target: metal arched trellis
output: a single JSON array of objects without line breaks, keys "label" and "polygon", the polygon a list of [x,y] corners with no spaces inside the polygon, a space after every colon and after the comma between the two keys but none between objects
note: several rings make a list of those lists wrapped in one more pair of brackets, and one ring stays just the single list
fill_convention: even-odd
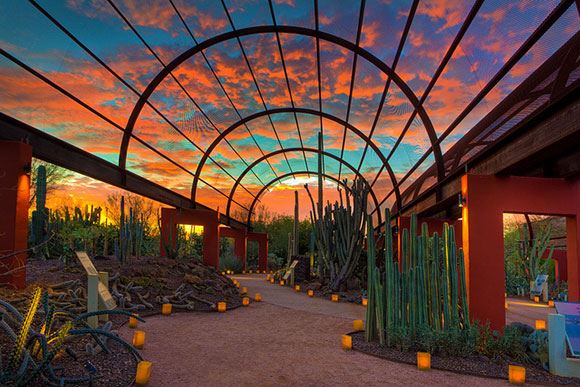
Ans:
[{"label": "metal arched trellis", "polygon": [[[320,152],[317,148],[295,147],[297,148],[288,148],[272,152],[257,159],[242,172],[232,187],[229,196],[226,209],[226,214],[229,218],[231,209],[231,204],[237,188],[245,176],[257,165],[271,157],[281,154],[293,152],[322,153],[323,156],[332,158],[350,169],[356,176],[364,181],[370,189],[369,193],[376,207],[379,203],[377,196],[370,186],[366,178],[352,165],[334,154],[324,151]],[[253,200],[252,207],[258,199],[259,195],[256,195]],[[317,174],[310,171],[304,171],[309,175]],[[379,220],[381,220],[380,210],[379,212]],[[297,172],[289,172],[290,175]],[[288,177],[288,174],[283,175]]]}]

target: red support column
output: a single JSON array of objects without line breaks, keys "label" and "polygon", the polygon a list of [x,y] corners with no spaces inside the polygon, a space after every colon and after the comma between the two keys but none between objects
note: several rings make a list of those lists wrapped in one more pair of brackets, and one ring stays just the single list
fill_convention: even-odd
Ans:
[{"label": "red support column", "polygon": [[529,213],[565,216],[567,220],[567,239],[568,245],[567,262],[569,301],[576,301],[580,300],[580,266],[578,260],[580,254],[578,220],[580,213],[580,181],[569,181],[561,179],[514,177],[478,176],[469,174],[462,177],[462,194],[466,201],[463,210],[463,243],[466,262],[466,269],[470,315],[473,320],[490,321],[492,329],[502,329],[505,324],[504,293],[505,285],[503,225],[503,213]]},{"label": "red support column", "polygon": [[[578,222],[580,218],[580,208],[579,208],[576,216],[574,217],[569,216],[566,218],[567,232],[567,254],[566,261],[567,265],[568,301],[579,302],[580,300],[580,229]],[[580,189],[577,189],[576,205],[580,207]],[[580,187],[580,182],[576,182],[576,186]]]},{"label": "red support column", "polygon": [[175,209],[169,208],[161,208],[161,218],[160,241],[160,255],[163,257],[167,256],[167,249],[176,249],[177,224],[175,222]]},{"label": "red support column", "polygon": [[219,232],[221,237],[227,237],[234,238],[234,253],[236,257],[242,261],[243,270],[246,270],[247,254],[247,248],[246,229],[236,229],[228,227],[220,227]]},{"label": "red support column", "polygon": [[214,267],[219,270],[219,215],[216,211],[191,209],[184,209],[162,208],[161,217],[161,252],[162,256],[166,256],[165,246],[171,246],[175,248],[177,229],[177,225],[182,224],[204,226],[203,239],[203,260],[204,264]]},{"label": "red support column", "polygon": [[[555,276],[557,281],[567,281],[568,276],[567,275],[567,251],[565,250],[555,249],[552,254],[552,258],[555,262]],[[543,258],[547,258],[549,254],[549,250],[545,252],[545,253]]]},{"label": "red support column", "polygon": [[253,240],[257,241],[259,245],[258,268],[259,271],[263,271],[267,270],[268,256],[268,234],[266,233],[248,232],[247,237],[248,241]]},{"label": "red support column", "polygon": [[26,270],[27,252],[12,255],[15,251],[26,251],[28,239],[28,217],[30,181],[29,175],[32,156],[32,149],[30,145],[19,142],[5,141],[0,141],[0,256],[7,256],[0,260],[0,286],[9,286],[23,289],[26,285]]},{"label": "red support column", "polygon": [[204,264],[211,266],[219,270],[219,224],[216,217],[216,222],[210,222],[203,225],[204,226],[203,243],[204,243],[203,250],[203,260]]}]

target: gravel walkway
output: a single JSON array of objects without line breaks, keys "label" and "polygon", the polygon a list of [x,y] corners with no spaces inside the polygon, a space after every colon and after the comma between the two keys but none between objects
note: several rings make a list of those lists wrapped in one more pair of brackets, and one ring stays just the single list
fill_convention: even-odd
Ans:
[{"label": "gravel walkway", "polygon": [[[150,386],[287,386],[291,385],[310,386],[376,386],[388,384],[406,386],[436,385],[441,386],[483,386],[508,385],[505,381],[472,377],[434,370],[422,373],[413,366],[390,362],[356,352],[343,351],[340,347],[340,335],[352,331],[352,319],[364,317],[364,307],[345,303],[336,303],[295,293],[291,289],[267,283],[262,275],[236,276],[248,289],[251,296],[260,291],[264,301],[223,314],[211,313],[176,314],[169,317],[151,317],[140,327],[147,332],[146,346],[143,352],[144,357],[154,362]],[[131,330],[124,326],[122,333],[126,338],[131,336]]]}]

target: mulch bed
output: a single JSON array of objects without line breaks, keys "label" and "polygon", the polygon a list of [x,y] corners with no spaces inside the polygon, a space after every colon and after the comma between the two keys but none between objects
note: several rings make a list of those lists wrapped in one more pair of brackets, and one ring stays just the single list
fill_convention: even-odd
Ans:
[{"label": "mulch bed", "polygon": [[[105,257],[99,256],[92,259],[97,270],[108,272],[110,276],[119,273],[123,283],[132,282],[136,285],[143,286],[150,294],[148,300],[154,307],[138,311],[140,315],[146,316],[158,313],[163,302],[157,301],[157,297],[170,296],[180,285],[184,284],[193,291],[194,295],[208,302],[195,302],[195,311],[213,312],[217,310],[208,303],[215,304],[220,301],[226,301],[230,310],[242,305],[242,298],[231,280],[212,268],[196,262],[181,260],[176,260],[163,257],[150,257],[132,258],[124,265],[113,257]],[[27,282],[29,287],[55,284],[71,280],[81,280],[86,287],[86,274],[79,262],[75,261],[66,266],[61,260],[29,260],[27,264]],[[0,289],[0,298],[11,299],[8,295]],[[172,311],[177,312],[184,311],[174,307]]]},{"label": "mulch bed", "polygon": [[[508,364],[521,365],[526,368],[526,383],[545,384],[580,385],[580,378],[569,378],[553,375],[542,368],[529,364],[523,364],[515,362],[509,362],[504,359],[493,360],[483,356],[457,357],[449,357],[437,355],[431,355],[431,368],[475,376],[499,379],[508,379]],[[416,365],[416,352],[406,352],[380,345],[376,342],[367,343],[364,338],[364,332],[351,333],[353,344],[353,349],[364,353],[370,355],[391,361],[409,364]]]},{"label": "mulch bed", "polygon": [[[216,304],[220,301],[226,301],[228,311],[242,306],[242,296],[231,280],[212,268],[195,262],[175,260],[159,257],[150,257],[134,258],[124,265],[120,264],[114,257],[94,257],[93,262],[98,271],[104,271],[117,278],[115,286],[123,295],[131,294],[133,303],[141,303],[134,290],[128,290],[127,285],[141,289],[141,293],[147,293],[147,308],[134,311],[142,317],[152,316],[160,313],[161,305],[169,299],[173,302],[177,290],[181,289],[181,294],[189,294],[186,298],[189,308],[180,307],[174,303],[173,313],[188,312],[216,312]],[[72,336],[66,345],[74,351],[76,359],[63,351],[52,363],[57,375],[76,376],[88,375],[87,360],[96,368],[93,386],[127,386],[133,384],[137,362],[128,349],[113,341],[109,341],[111,353],[89,354],[86,350],[87,343],[96,344],[89,336]],[[54,297],[55,292],[60,294],[68,292],[61,301],[72,303],[71,292],[76,293],[74,299],[75,306],[66,310],[76,313],[86,310],[86,301],[83,296],[86,285],[86,273],[79,263],[75,261],[67,265],[58,260],[29,260],[27,264],[27,288],[19,291],[0,287],[0,298],[9,301],[23,314],[28,307],[30,298],[34,289],[39,286],[46,288],[68,281],[76,281],[74,286],[61,288],[50,289],[51,299],[58,308],[59,300]],[[115,330],[127,323],[127,316],[111,315],[110,319]],[[0,348],[12,348],[13,342],[0,330]],[[3,350],[1,354],[4,365],[10,353]],[[35,385],[42,385],[43,381],[39,379]]]}]

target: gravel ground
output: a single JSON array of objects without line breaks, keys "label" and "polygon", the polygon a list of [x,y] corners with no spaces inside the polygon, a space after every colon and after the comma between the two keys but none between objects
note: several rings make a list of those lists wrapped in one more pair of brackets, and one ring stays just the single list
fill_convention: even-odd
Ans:
[{"label": "gravel ground", "polygon": [[[145,359],[154,361],[151,386],[269,386],[290,385],[313,386],[365,386],[394,385],[414,386],[425,385],[450,386],[462,385],[479,386],[507,385],[505,381],[480,378],[436,370],[425,372],[418,371],[415,366],[387,361],[356,352],[341,350],[340,345],[341,335],[352,330],[352,320],[364,315],[364,308],[353,304],[341,303],[337,304],[295,293],[291,289],[265,283],[263,275],[236,276],[253,296],[256,291],[262,294],[264,301],[222,314],[208,314],[198,313],[151,317],[140,327],[147,332],[147,340],[143,355]],[[125,326],[120,333],[129,338],[133,332]]]}]

